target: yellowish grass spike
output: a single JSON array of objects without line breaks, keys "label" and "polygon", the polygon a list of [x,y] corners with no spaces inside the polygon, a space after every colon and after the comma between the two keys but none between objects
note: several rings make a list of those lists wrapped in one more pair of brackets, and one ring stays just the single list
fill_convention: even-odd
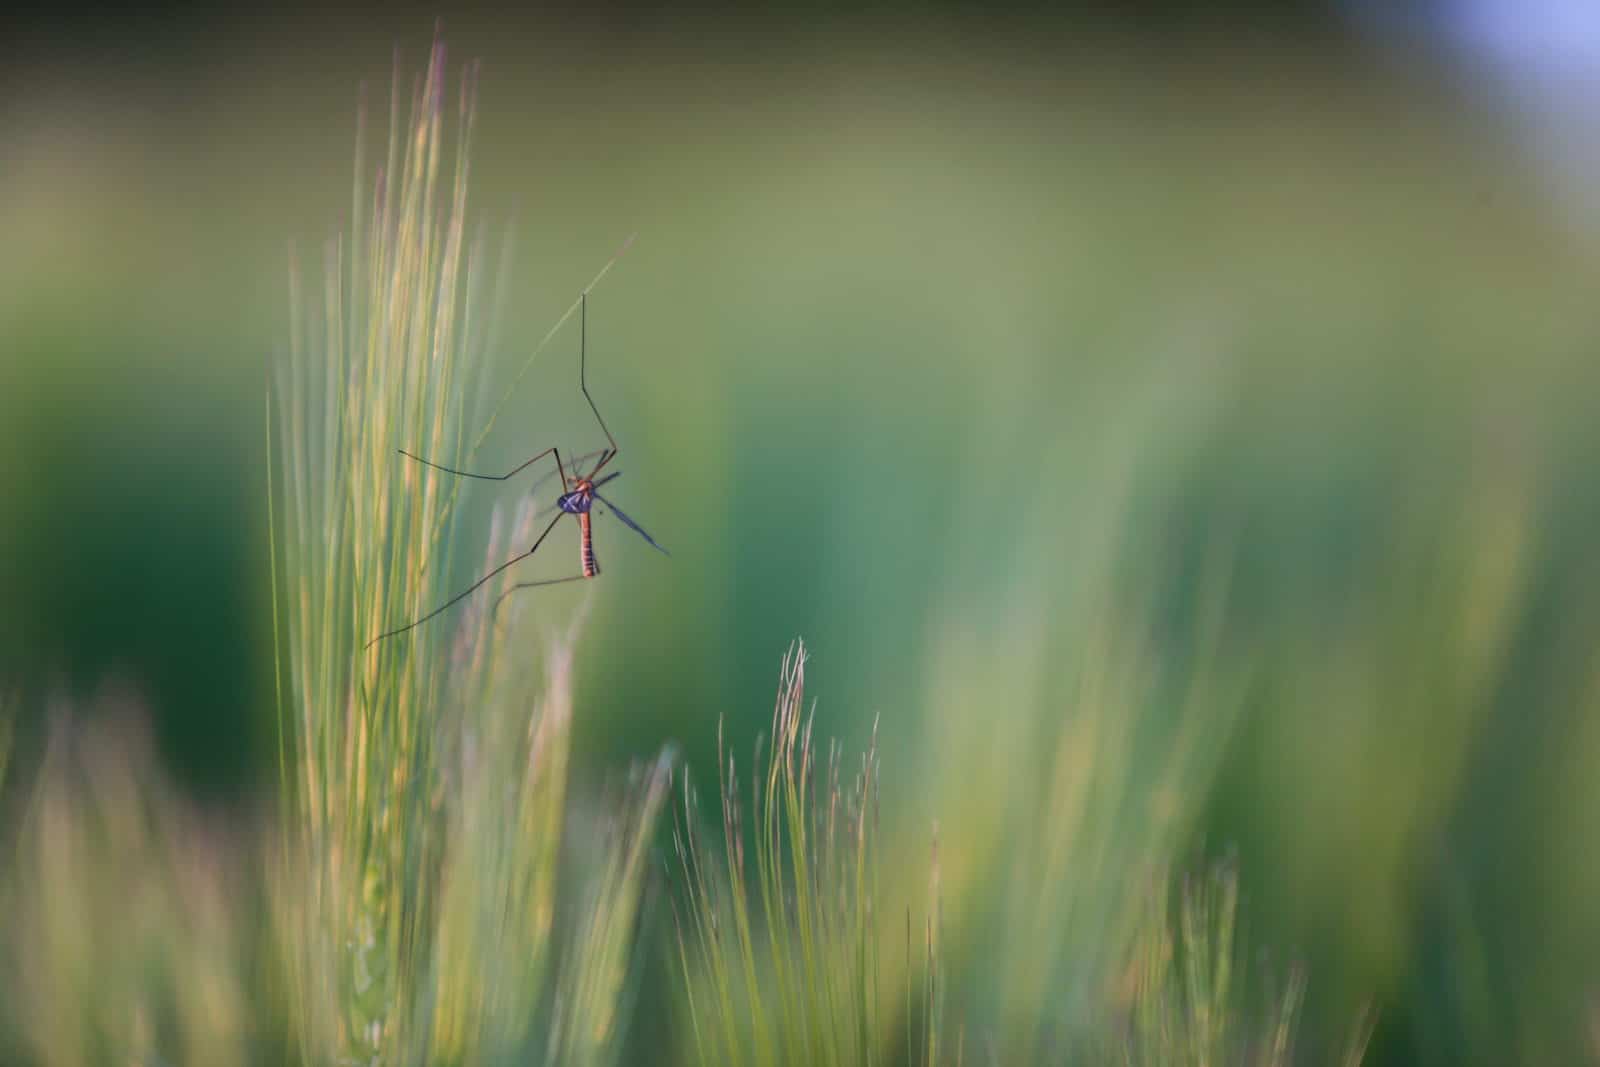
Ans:
[{"label": "yellowish grass spike", "polygon": [[[532,709],[523,697],[540,664],[502,654],[501,629],[515,625],[514,609],[497,621],[483,608],[402,645],[361,648],[382,623],[434,598],[454,544],[453,500],[432,470],[394,464],[397,440],[440,453],[465,441],[470,406],[460,392],[482,333],[474,320],[479,257],[466,238],[476,70],[463,72],[459,110],[445,109],[444,47],[436,43],[405,114],[397,60],[386,154],[369,189],[360,145],[351,237],[329,242],[314,300],[296,261],[291,266],[291,338],[271,445],[282,480],[271,485],[275,590],[283,601],[284,767],[292,816],[279,863],[284,883],[311,889],[280,912],[294,938],[292,995],[305,1019],[327,1018],[302,1045],[309,1061],[415,1062],[527,1059],[537,1053],[559,1063],[609,1063],[619,1048],[644,885],[645,850],[664,792],[665,762],[621,805],[616,832],[575,858],[565,852],[572,634],[545,658],[548,685]],[[555,922],[560,867],[574,861],[598,886],[586,922],[569,931]],[[453,160],[445,161],[446,118],[460,119]],[[497,518],[490,542],[507,542],[512,532]],[[525,529],[532,512],[520,511],[510,522]]]}]

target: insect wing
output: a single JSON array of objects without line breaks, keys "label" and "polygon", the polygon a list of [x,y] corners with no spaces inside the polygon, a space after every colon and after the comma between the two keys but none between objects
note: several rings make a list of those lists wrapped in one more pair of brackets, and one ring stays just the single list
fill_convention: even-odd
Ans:
[{"label": "insect wing", "polygon": [[607,506],[618,519],[638,533],[652,546],[665,554],[671,555],[667,550],[658,543],[641,527],[612,502],[595,492],[594,496]]},{"label": "insect wing", "polygon": [[[538,519],[550,514],[555,510],[560,510],[560,500],[569,495],[564,485],[562,491],[555,500],[535,504],[533,514]],[[536,498],[542,488],[558,475],[559,471],[553,470],[534,481],[525,495],[531,498]],[[608,450],[602,449],[578,456],[571,464],[575,466],[603,454]],[[609,475],[596,484],[604,484],[622,472],[617,472],[613,475]]]}]

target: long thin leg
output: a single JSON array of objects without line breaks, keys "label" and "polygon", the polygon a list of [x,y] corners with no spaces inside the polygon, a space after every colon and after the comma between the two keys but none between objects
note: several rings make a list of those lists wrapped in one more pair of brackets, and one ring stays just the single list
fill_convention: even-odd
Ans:
[{"label": "long thin leg", "polygon": [[435,617],[476,591],[491,579],[515,564],[534,554],[565,513],[561,512],[554,517],[527,552],[521,554],[494,568],[480,578],[465,590],[430,612],[402,627],[381,634],[371,640],[364,648],[369,649],[379,641],[408,631]]},{"label": "long thin leg", "polygon": [[586,379],[586,321],[587,289],[580,297],[580,387],[607,439],[610,447],[587,477],[592,478],[614,458],[618,451],[617,443],[603,420],[587,388]]},{"label": "long thin leg", "polygon": [[569,582],[584,579],[588,576],[581,573],[576,575],[560,578],[520,583],[514,585],[505,591],[497,598],[491,614],[497,614],[502,602],[513,593],[520,590]]},{"label": "long thin leg", "polygon": [[552,447],[538,453],[507,473],[498,475],[469,472],[451,468],[425,459],[404,449],[396,449],[400,454],[431,468],[453,475],[483,480],[505,481],[524,470],[547,455],[554,454],[564,487],[569,483],[557,447]]}]

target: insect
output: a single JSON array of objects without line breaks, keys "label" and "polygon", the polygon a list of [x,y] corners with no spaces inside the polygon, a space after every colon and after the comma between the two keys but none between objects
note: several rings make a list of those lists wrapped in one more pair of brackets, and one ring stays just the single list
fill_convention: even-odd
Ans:
[{"label": "insect", "polygon": [[[580,573],[564,577],[517,583],[505,595],[520,590],[598,577],[600,569],[593,545],[592,516],[596,503],[603,505],[620,521],[643,537],[648,544],[665,554],[669,554],[650,534],[607,498],[601,496],[598,490],[620,476],[621,470],[597,477],[616,457],[620,449],[593,400],[586,383],[586,321],[587,291],[580,298],[580,388],[608,442],[606,447],[575,459],[570,477],[557,447],[552,446],[538,453],[504,474],[485,474],[453,469],[399,448],[400,454],[415,462],[455,476],[493,481],[506,481],[548,456],[553,456],[564,489],[556,501],[557,512],[528,549],[484,574],[467,588],[433,610],[402,627],[377,635],[366,647],[370,649],[376,642],[407,632],[436,617],[477,591],[494,577],[534,554],[564,516],[576,517],[580,534]],[[583,463],[598,456],[597,463],[586,473],[581,473]],[[535,483],[535,489],[547,479]]]}]

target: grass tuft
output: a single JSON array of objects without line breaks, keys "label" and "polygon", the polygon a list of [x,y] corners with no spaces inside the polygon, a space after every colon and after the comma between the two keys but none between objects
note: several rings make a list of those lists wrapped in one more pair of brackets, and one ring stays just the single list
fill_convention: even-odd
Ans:
[{"label": "grass tuft", "polygon": [[271,1003],[251,998],[252,931],[238,922],[240,902],[250,896],[240,843],[191,809],[155,774],[152,741],[128,699],[108,694],[95,702],[80,720],[63,702],[52,709],[48,742],[26,791],[0,876],[0,943],[4,996],[0,1009],[0,1060],[69,1066],[105,1063],[247,1063],[264,1049],[275,1021]]},{"label": "grass tuft", "polygon": [[805,647],[798,642],[784,658],[769,740],[757,740],[747,803],[736,760],[719,739],[720,840],[713,846],[698,827],[698,802],[687,780],[683,784],[683,811],[673,840],[683,893],[675,905],[678,954],[688,1019],[699,1061],[733,1064],[868,1064],[890,1062],[893,1017],[886,1011],[878,936],[883,915],[879,892],[878,848],[879,802],[876,730],[865,752],[848,761],[838,745],[818,750],[804,702]]},{"label": "grass tuft", "polygon": [[[1031,955],[1010,939],[949,952],[944,925],[945,891],[940,829],[936,824],[926,872],[927,896],[920,921],[880,885],[878,733],[858,760],[845,762],[834,743],[822,759],[804,702],[805,648],[798,642],[783,661],[770,743],[757,742],[751,783],[741,786],[737,761],[719,745],[720,836],[703,835],[697,795],[685,780],[675,843],[674,921],[684,1029],[693,1041],[683,1058],[703,1064],[962,1064],[971,1035],[979,1062],[1284,1067],[1294,1061],[1294,1035],[1307,984],[1303,969],[1292,969],[1282,989],[1266,988],[1261,1012],[1249,1008],[1254,986],[1244,973],[1237,869],[1226,862],[1176,884],[1161,870],[1115,908],[1095,887],[1106,874],[1105,842],[1072,840],[1026,843],[1031,864],[1014,858],[1005,930],[1031,914],[1041,948]],[[980,990],[951,983],[953,975],[1033,965],[1043,974],[1014,974],[999,1005]],[[1091,931],[1049,912],[1049,902],[1090,911],[1103,928]],[[1338,1063],[1353,1067],[1361,1061],[1369,1028],[1363,1020]],[[903,956],[890,960],[879,950],[896,924],[903,924]],[[1078,771],[1064,774],[1056,755],[1054,791],[1087,788]],[[1075,810],[1056,798],[1043,810],[1056,820]],[[1022,910],[1020,899],[1037,900],[1038,913]],[[1069,730],[1074,752],[1086,738]]]},{"label": "grass tuft", "polygon": [[[291,270],[292,347],[272,404],[282,507],[274,500],[273,566],[278,585],[286,830],[278,878],[303,1060],[373,1063],[606,1062],[618,1047],[643,888],[643,854],[665,791],[665,762],[640,775],[580,849],[565,848],[571,727],[571,662],[578,626],[548,645],[541,670],[527,661],[514,602],[497,614],[493,588],[433,623],[370,645],[373,636],[420,615],[444,599],[455,528],[456,480],[398,455],[399,448],[454,466],[467,465],[467,412],[461,384],[481,361],[479,256],[467,245],[467,195],[476,74],[470,66],[461,76],[457,128],[447,130],[445,49],[436,42],[425,74],[403,94],[397,68],[386,148],[368,189],[364,144],[358,145],[352,231],[327,247],[315,297],[296,263]],[[527,500],[492,532],[484,570],[527,541],[534,510]]]}]

